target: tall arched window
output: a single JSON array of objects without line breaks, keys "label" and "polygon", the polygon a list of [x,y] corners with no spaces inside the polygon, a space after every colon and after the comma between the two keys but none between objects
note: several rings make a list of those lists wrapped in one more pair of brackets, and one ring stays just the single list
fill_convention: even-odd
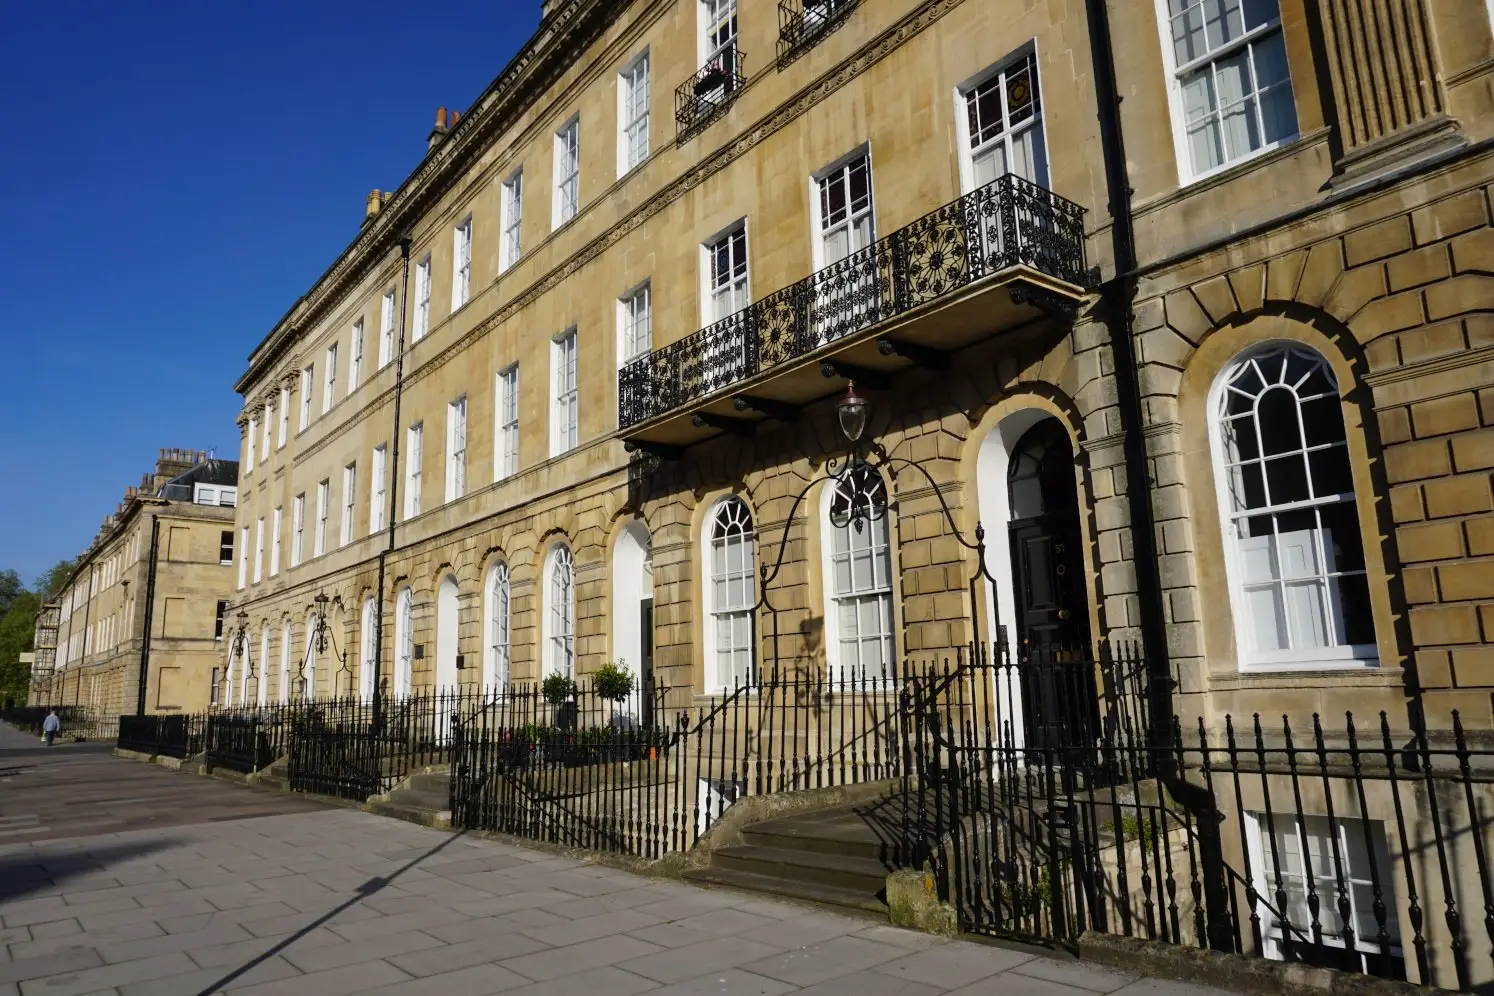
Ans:
[{"label": "tall arched window", "polygon": [[575,608],[574,575],[572,553],[566,545],[557,543],[552,549],[546,564],[546,654],[547,672],[574,676],[574,630]]},{"label": "tall arched window", "polygon": [[827,567],[825,574],[830,629],[827,634],[827,659],[833,674],[878,680],[893,666],[891,570],[886,486],[880,475],[870,467],[858,465],[826,489]]},{"label": "tall arched window", "polygon": [[293,633],[292,624],[288,619],[283,625],[281,644],[281,655],[279,679],[279,701],[283,704],[288,703],[290,699],[290,676],[292,668],[293,645]]},{"label": "tall arched window", "polygon": [[756,599],[754,534],[752,514],[743,500],[736,496],[730,496],[718,502],[707,521],[707,585],[706,646],[709,657],[714,663],[713,684],[720,689],[751,681],[755,663],[753,612]]},{"label": "tall arched window", "polygon": [[376,605],[373,597],[369,596],[363,601],[360,619],[360,651],[358,681],[360,699],[366,702],[371,700],[374,690],[374,664],[376,652],[375,634],[376,622]]},{"label": "tall arched window", "polygon": [[1338,387],[1331,368],[1321,356],[1300,346],[1277,345],[1244,356],[1226,369],[1219,382],[1215,407],[1221,512],[1224,526],[1231,600],[1243,664],[1261,666],[1313,666],[1373,662],[1376,655],[1363,545]]},{"label": "tall arched window", "polygon": [[400,592],[397,598],[395,620],[395,635],[396,657],[392,692],[396,698],[405,698],[411,693],[414,650],[413,623],[413,590],[407,587]]},{"label": "tall arched window", "polygon": [[317,656],[316,635],[320,620],[314,612],[307,616],[305,650],[302,662],[303,667],[299,675],[301,683],[302,697],[304,701],[311,701],[315,698]]},{"label": "tall arched window", "polygon": [[489,569],[486,590],[487,611],[485,618],[485,650],[483,683],[486,688],[500,688],[506,685],[509,679],[510,597],[509,571],[506,563],[498,562]]},{"label": "tall arched window", "polygon": [[[265,705],[267,700],[267,687],[268,669],[270,658],[270,650],[271,630],[267,623],[262,633],[259,658],[254,667],[255,693],[257,704],[261,706]],[[247,704],[247,682],[245,700]]]}]

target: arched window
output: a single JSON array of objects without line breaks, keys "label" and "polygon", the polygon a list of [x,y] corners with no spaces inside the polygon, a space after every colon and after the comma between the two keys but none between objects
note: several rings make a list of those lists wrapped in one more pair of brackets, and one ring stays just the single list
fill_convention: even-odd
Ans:
[{"label": "arched window", "polygon": [[509,681],[510,590],[509,572],[506,563],[498,562],[489,569],[486,591],[487,611],[485,619],[485,650],[483,684],[487,688],[502,688]]},{"label": "arched window", "polygon": [[[262,633],[260,652],[254,670],[256,700],[258,705],[263,706],[267,701],[268,681],[268,669],[270,658],[270,650],[271,630],[267,624]],[[247,682],[245,700],[247,704]]]},{"label": "arched window", "polygon": [[414,650],[413,623],[413,590],[407,587],[400,592],[397,598],[395,621],[395,634],[396,656],[392,694],[397,698],[405,698],[411,693]]},{"label": "arched window", "polygon": [[563,544],[556,544],[552,549],[546,564],[546,638],[547,672],[574,676],[574,621],[575,617],[573,561],[571,551]]},{"label": "arched window", "polygon": [[281,655],[279,681],[279,701],[283,704],[288,703],[290,699],[290,676],[292,668],[293,640],[293,633],[292,624],[288,619],[283,626],[281,642]]},{"label": "arched window", "polygon": [[718,503],[707,521],[707,587],[706,646],[709,657],[714,663],[714,684],[720,689],[751,681],[755,663],[753,612],[755,601],[755,559],[753,518],[747,506],[739,497],[729,496]]},{"label": "arched window", "polygon": [[863,465],[854,467],[827,488],[826,515],[828,533],[826,583],[830,614],[827,644],[829,669],[840,676],[880,680],[893,665],[891,565],[887,516],[887,493],[885,483],[876,471]]},{"label": "arched window", "polygon": [[1224,528],[1231,601],[1243,664],[1260,666],[1311,665],[1375,661],[1376,653],[1363,546],[1339,393],[1332,370],[1322,357],[1303,347],[1278,345],[1247,355],[1227,368],[1218,384],[1215,413],[1221,511]]},{"label": "arched window", "polygon": [[374,691],[374,665],[376,653],[375,631],[376,627],[376,608],[374,598],[370,596],[363,600],[360,621],[360,653],[358,677],[359,696],[362,701],[370,701]]},{"label": "arched window", "polygon": [[316,635],[320,620],[314,612],[307,616],[305,652],[303,658],[303,668],[300,674],[302,697],[304,701],[311,701],[315,698],[317,656]]}]

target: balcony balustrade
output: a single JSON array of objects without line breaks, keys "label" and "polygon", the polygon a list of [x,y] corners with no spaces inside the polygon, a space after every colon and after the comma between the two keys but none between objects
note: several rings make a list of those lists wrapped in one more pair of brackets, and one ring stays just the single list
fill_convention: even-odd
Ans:
[{"label": "balcony balustrade", "polygon": [[842,23],[861,0],[782,0],[778,5],[779,10],[780,32],[777,47],[777,63],[779,68],[786,66],[812,47]]},{"label": "balcony balustrade", "polygon": [[[714,396],[753,381],[755,395],[772,396],[768,382],[797,368],[803,386],[802,358],[837,353],[837,344],[865,343],[867,330],[900,324],[901,317],[958,297],[961,291],[989,278],[992,285],[1007,286],[1012,322],[1031,320],[1033,306],[1060,312],[1076,308],[1087,283],[1084,247],[1084,209],[1038,185],[1009,173],[844,258],[680,340],[662,346],[622,367],[618,382],[619,425],[625,438],[671,444],[693,441],[699,433],[642,434],[628,431],[671,414],[686,414],[718,401]],[[952,316],[946,324],[975,330],[923,337],[903,351],[959,348],[977,334],[999,332],[1003,318],[990,307]],[[883,357],[895,350],[882,346]]]},{"label": "balcony balustrade", "polygon": [[677,141],[682,144],[722,113],[736,98],[745,86],[744,65],[744,53],[732,43],[716,54],[696,74],[676,88],[675,95],[677,130]]}]

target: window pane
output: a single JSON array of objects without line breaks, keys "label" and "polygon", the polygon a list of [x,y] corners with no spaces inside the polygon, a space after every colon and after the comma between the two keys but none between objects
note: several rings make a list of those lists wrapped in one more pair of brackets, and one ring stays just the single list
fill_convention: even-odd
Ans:
[{"label": "window pane", "polygon": [[1346,437],[1342,414],[1342,404],[1337,395],[1334,394],[1306,401],[1301,404],[1303,426],[1305,431],[1306,442],[1309,446],[1343,442]]},{"label": "window pane", "polygon": [[1307,456],[1311,471],[1314,497],[1324,497],[1352,493],[1353,489],[1352,477],[1347,448],[1344,444],[1312,452]]},{"label": "window pane", "polygon": [[1239,0],[1203,0],[1203,15],[1207,39],[1210,49],[1217,48],[1243,33],[1243,17]]},{"label": "window pane", "polygon": [[1225,446],[1226,459],[1232,462],[1255,459],[1260,456],[1254,418],[1250,416],[1227,420],[1223,424],[1221,430],[1222,440]]},{"label": "window pane", "polygon": [[1323,540],[1328,561],[1327,568],[1334,571],[1364,571],[1365,565],[1361,532],[1356,505],[1352,502],[1341,502],[1321,507],[1318,512],[1324,532]]},{"label": "window pane", "polygon": [[1238,511],[1263,507],[1267,504],[1262,475],[1261,465],[1257,463],[1248,463],[1229,472],[1229,493],[1232,510]]},{"label": "window pane", "polygon": [[1273,585],[1265,587],[1247,589],[1245,593],[1246,610],[1251,624],[1250,632],[1254,639],[1254,649],[1258,651],[1274,651],[1284,649],[1287,645],[1285,619],[1279,587]]},{"label": "window pane", "polygon": [[1300,579],[1320,576],[1322,572],[1318,550],[1318,530],[1315,510],[1309,510],[1281,514],[1277,518],[1278,569],[1281,577],[1288,579]]},{"label": "window pane", "polygon": [[1258,415],[1263,447],[1267,455],[1288,453],[1301,449],[1303,445],[1296,394],[1286,388],[1275,388],[1267,391],[1259,398]]},{"label": "window pane", "polygon": [[1306,500],[1309,496],[1308,492],[1306,468],[1302,456],[1294,455],[1266,461],[1266,471],[1268,500],[1273,504],[1284,504]]},{"label": "window pane", "polygon": [[1342,640],[1349,645],[1369,645],[1375,642],[1372,606],[1370,600],[1367,576],[1361,574],[1338,578],[1336,584],[1343,631]]},{"label": "window pane", "polygon": [[1184,65],[1205,54],[1204,28],[1202,12],[1196,4],[1186,6],[1176,1],[1172,5],[1175,9],[1171,24],[1175,60],[1177,65]]}]

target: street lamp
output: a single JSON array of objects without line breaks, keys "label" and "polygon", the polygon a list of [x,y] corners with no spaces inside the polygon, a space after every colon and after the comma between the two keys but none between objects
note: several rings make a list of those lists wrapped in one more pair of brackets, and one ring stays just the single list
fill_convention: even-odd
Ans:
[{"label": "street lamp", "polygon": [[836,414],[842,432],[853,446],[859,442],[866,426],[869,404],[865,399],[857,395],[853,381],[848,384],[847,395],[836,404]]}]

